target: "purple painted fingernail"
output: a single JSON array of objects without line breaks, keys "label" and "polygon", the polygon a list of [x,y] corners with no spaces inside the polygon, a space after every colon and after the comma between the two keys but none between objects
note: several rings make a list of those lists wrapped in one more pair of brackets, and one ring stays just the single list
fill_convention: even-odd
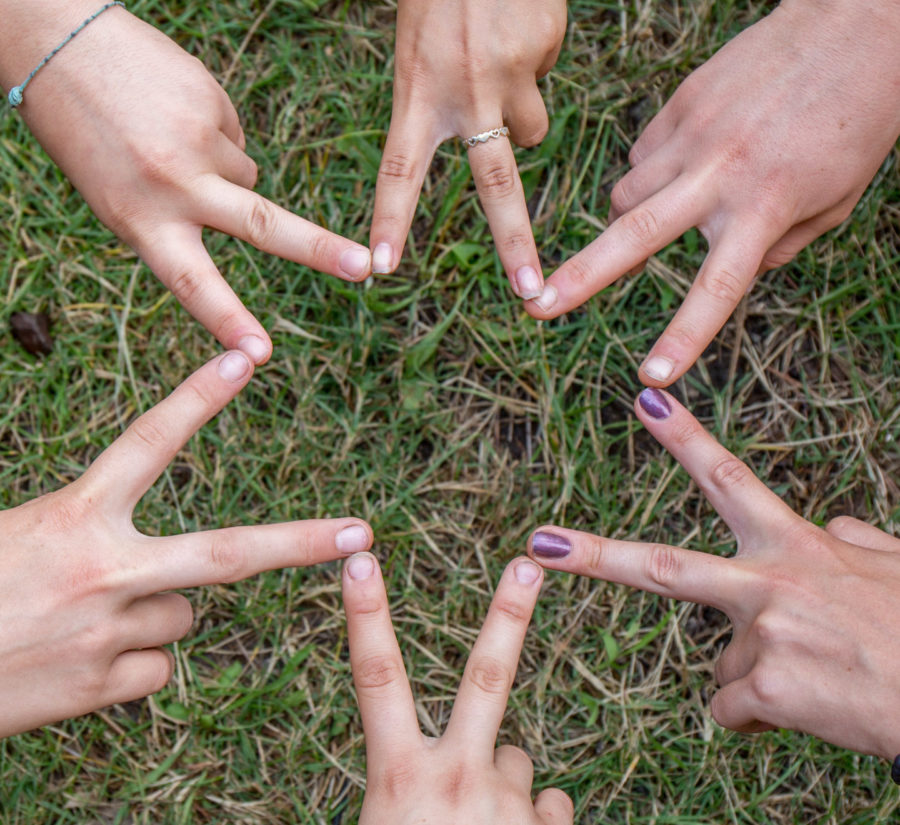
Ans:
[{"label": "purple painted fingernail", "polygon": [[654,419],[661,420],[668,418],[671,413],[671,408],[665,395],[659,390],[655,388],[646,388],[639,394],[639,403],[643,410]]},{"label": "purple painted fingernail", "polygon": [[555,558],[563,558],[569,555],[572,549],[572,546],[569,540],[563,536],[551,533],[541,532],[536,532],[532,538],[532,550],[535,556],[548,559]]}]

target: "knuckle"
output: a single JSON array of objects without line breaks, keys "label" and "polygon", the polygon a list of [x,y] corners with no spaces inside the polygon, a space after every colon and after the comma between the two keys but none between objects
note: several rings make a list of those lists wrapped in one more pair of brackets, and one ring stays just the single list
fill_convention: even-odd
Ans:
[{"label": "knuckle", "polygon": [[518,178],[516,172],[508,165],[504,163],[490,164],[479,177],[476,187],[483,198],[491,200],[498,200],[506,198],[515,193]]},{"label": "knuckle", "polygon": [[706,294],[713,298],[731,305],[736,305],[744,296],[746,289],[746,284],[740,276],[728,270],[718,269],[704,273],[699,284]]},{"label": "knuckle", "polygon": [[508,670],[500,661],[488,656],[478,656],[470,660],[469,667],[469,677],[473,685],[486,694],[497,696],[505,694],[510,688],[512,679]]},{"label": "knuckle", "polygon": [[670,431],[669,436],[674,446],[681,447],[685,447],[697,436],[697,425],[692,421],[688,419],[673,426]]},{"label": "knuckle", "polygon": [[647,564],[647,574],[650,580],[662,588],[669,590],[678,581],[683,565],[683,560],[675,549],[664,545],[654,545],[650,551]]},{"label": "knuckle", "polygon": [[320,231],[317,229],[308,236],[305,244],[307,257],[312,264],[317,268],[323,268],[329,265],[332,258],[336,257],[333,253],[330,237],[326,231]]},{"label": "knuckle", "polygon": [[276,210],[273,204],[261,197],[254,197],[246,218],[246,229],[247,239],[255,248],[264,249],[270,245],[277,232],[278,218]]},{"label": "knuckle", "polygon": [[119,637],[115,625],[110,621],[92,624],[82,628],[76,640],[71,653],[79,659],[86,662],[99,661],[115,655],[120,652],[118,648]]},{"label": "knuckle", "polygon": [[514,623],[519,624],[526,623],[530,620],[531,612],[515,601],[511,599],[503,598],[496,598],[493,607],[496,613]]},{"label": "knuckle", "polygon": [[594,537],[586,551],[584,557],[584,562],[587,575],[593,578],[603,578],[605,557],[606,557],[606,543],[601,537]]},{"label": "knuckle", "polygon": [[186,304],[191,303],[196,296],[201,292],[203,280],[197,273],[188,270],[178,272],[171,280],[169,287],[171,291],[182,304]]},{"label": "knuckle", "polygon": [[352,667],[355,682],[358,690],[377,690],[385,688],[401,681],[407,677],[401,661],[396,657],[386,654],[376,654],[362,659]]},{"label": "knuckle", "polygon": [[566,279],[576,288],[588,285],[593,281],[593,272],[583,256],[576,255],[568,260],[560,267],[559,272],[564,273]]},{"label": "knuckle", "polygon": [[470,795],[478,781],[478,774],[468,765],[464,763],[457,763],[450,766],[448,770],[444,773],[440,781],[440,789],[439,798],[443,799],[448,806],[455,807],[463,797]]},{"label": "knuckle", "polygon": [[624,231],[634,244],[642,249],[651,250],[659,232],[659,222],[651,210],[645,207],[640,207],[626,213],[620,219]]},{"label": "knuckle", "polygon": [[415,166],[412,159],[404,154],[392,153],[383,155],[377,175],[378,182],[395,183],[411,183],[414,177]]},{"label": "knuckle", "polygon": [[530,249],[533,244],[533,236],[527,233],[515,232],[503,238],[499,243],[504,252],[513,253],[523,249]]},{"label": "knuckle", "polygon": [[208,553],[210,565],[220,583],[231,583],[243,579],[246,568],[246,554],[243,547],[235,541],[223,536],[214,534],[209,538]]},{"label": "knuckle", "polygon": [[373,779],[374,790],[391,800],[399,800],[405,798],[411,789],[415,787],[420,773],[420,766],[412,759],[406,759],[379,770],[378,769]]},{"label": "knuckle", "polygon": [[709,487],[724,495],[728,495],[739,490],[752,480],[749,468],[742,462],[734,456],[728,456],[715,464],[710,471],[708,477]]},{"label": "knuckle", "polygon": [[132,438],[154,451],[158,450],[166,446],[168,442],[168,434],[161,428],[154,415],[145,414],[133,422],[129,430],[131,434]]},{"label": "knuckle", "polygon": [[167,185],[180,180],[179,170],[181,159],[181,153],[173,146],[151,145],[132,147],[131,154],[135,159],[136,171],[140,179],[154,185]]},{"label": "knuckle", "polygon": [[772,668],[758,665],[748,676],[748,687],[751,694],[760,705],[767,708],[779,707],[787,697],[790,687],[783,675],[778,671]]},{"label": "knuckle", "polygon": [[218,406],[217,401],[206,386],[198,382],[190,382],[185,388],[199,404],[204,411]]}]

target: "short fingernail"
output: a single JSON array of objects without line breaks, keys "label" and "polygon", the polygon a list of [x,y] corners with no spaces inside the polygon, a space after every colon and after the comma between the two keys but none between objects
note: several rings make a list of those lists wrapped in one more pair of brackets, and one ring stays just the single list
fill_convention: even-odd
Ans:
[{"label": "short fingernail", "polygon": [[536,532],[532,538],[532,550],[535,556],[548,559],[561,558],[568,556],[572,549],[571,543],[566,537],[556,534],[544,532]]},{"label": "short fingernail", "polygon": [[540,577],[541,571],[539,566],[530,561],[524,560],[518,562],[515,568],[515,576],[518,582],[528,585],[533,584]]},{"label": "short fingernail", "polygon": [[365,528],[360,525],[353,525],[345,528],[338,533],[335,539],[336,548],[343,554],[349,555],[367,550],[370,542],[369,535]]},{"label": "short fingernail", "polygon": [[253,363],[258,365],[263,362],[269,353],[269,349],[265,341],[259,337],[254,335],[248,335],[243,337],[239,340],[237,345],[238,349],[248,356]]},{"label": "short fingernail", "polygon": [[234,382],[242,379],[247,375],[251,368],[251,364],[247,356],[242,352],[232,351],[225,354],[220,360],[218,364],[218,373],[220,377],[228,381]]},{"label": "short fingernail", "polygon": [[671,359],[661,356],[654,356],[647,359],[642,367],[643,372],[652,379],[660,381],[664,381],[668,379],[674,370],[674,363]]},{"label": "short fingernail", "polygon": [[526,300],[538,298],[541,295],[543,287],[542,280],[537,271],[532,266],[523,266],[517,270],[515,275],[518,287],[520,297]]},{"label": "short fingernail", "polygon": [[539,296],[534,299],[535,302],[540,309],[544,311],[548,311],[557,303],[558,293],[554,286],[550,284],[545,284],[542,291]]},{"label": "short fingernail", "polygon": [[392,271],[393,253],[391,246],[387,243],[383,242],[376,245],[372,258],[372,271],[375,273],[388,273]]},{"label": "short fingernail", "polygon": [[371,268],[371,256],[368,250],[362,247],[355,246],[347,249],[341,254],[340,261],[340,267],[342,272],[349,277],[356,280],[365,278],[370,272]]},{"label": "short fingernail", "polygon": [[373,575],[375,567],[374,559],[367,553],[360,553],[359,555],[351,557],[347,563],[347,571],[350,577],[355,580],[364,580],[369,578]]},{"label": "short fingernail", "polygon": [[665,395],[659,390],[655,388],[647,388],[642,391],[639,396],[639,403],[642,409],[654,419],[661,420],[668,418],[671,413],[671,407]]}]

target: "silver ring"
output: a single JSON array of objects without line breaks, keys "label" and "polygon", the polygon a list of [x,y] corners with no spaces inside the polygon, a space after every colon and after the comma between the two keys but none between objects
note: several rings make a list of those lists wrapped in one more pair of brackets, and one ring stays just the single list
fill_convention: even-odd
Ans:
[{"label": "silver ring", "polygon": [[502,125],[502,127],[490,129],[468,138],[461,138],[462,142],[467,148],[471,148],[480,143],[484,143],[491,139],[503,137],[508,137],[509,133],[508,127]]}]

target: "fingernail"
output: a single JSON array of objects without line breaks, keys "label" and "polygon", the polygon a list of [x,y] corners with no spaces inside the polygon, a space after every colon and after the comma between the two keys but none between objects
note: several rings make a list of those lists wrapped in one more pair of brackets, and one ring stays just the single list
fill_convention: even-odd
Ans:
[{"label": "fingernail", "polygon": [[217,367],[219,376],[228,381],[235,382],[241,380],[247,375],[251,368],[251,364],[248,358],[243,352],[236,351],[232,351],[225,354],[220,360]]},{"label": "fingernail", "polygon": [[253,363],[258,365],[263,362],[269,353],[269,349],[265,341],[259,337],[254,335],[248,335],[243,337],[239,340],[237,345],[238,349],[248,356]]},{"label": "fingernail", "polygon": [[371,256],[368,250],[362,247],[355,246],[347,249],[340,255],[340,267],[342,272],[346,275],[355,280],[363,279],[370,273],[371,265]]},{"label": "fingernail", "polygon": [[642,367],[643,372],[648,376],[654,380],[663,381],[667,380],[674,370],[674,363],[671,359],[661,356],[654,356],[647,359]]},{"label": "fingernail", "polygon": [[541,293],[538,297],[534,299],[535,302],[542,311],[548,311],[557,303],[558,293],[554,286],[550,284],[545,284]]},{"label": "fingernail", "polygon": [[639,395],[639,403],[643,410],[654,419],[661,420],[668,418],[671,413],[671,408],[667,399],[661,391],[655,388],[646,388]]},{"label": "fingernail", "polygon": [[534,583],[539,577],[541,572],[539,566],[530,561],[523,560],[518,562],[514,570],[517,581],[523,584],[529,585]]},{"label": "fingernail", "polygon": [[542,280],[537,271],[532,266],[523,266],[516,271],[515,276],[517,283],[520,297],[526,300],[538,298],[541,295],[543,287]]},{"label": "fingernail", "polygon": [[372,258],[372,271],[375,273],[388,273],[392,271],[393,252],[391,246],[387,243],[383,242],[376,245]]},{"label": "fingernail", "polygon": [[360,553],[359,555],[351,557],[347,563],[347,571],[350,577],[355,580],[364,580],[370,578],[374,572],[375,566],[373,558],[367,553]]},{"label": "fingernail", "polygon": [[338,551],[349,556],[355,553],[367,550],[370,542],[369,535],[365,528],[360,525],[353,525],[345,528],[339,532],[335,538],[335,544]]},{"label": "fingernail", "polygon": [[555,534],[543,532],[536,532],[532,538],[532,550],[535,555],[544,558],[563,558],[569,555],[572,549],[572,545],[566,537]]}]

